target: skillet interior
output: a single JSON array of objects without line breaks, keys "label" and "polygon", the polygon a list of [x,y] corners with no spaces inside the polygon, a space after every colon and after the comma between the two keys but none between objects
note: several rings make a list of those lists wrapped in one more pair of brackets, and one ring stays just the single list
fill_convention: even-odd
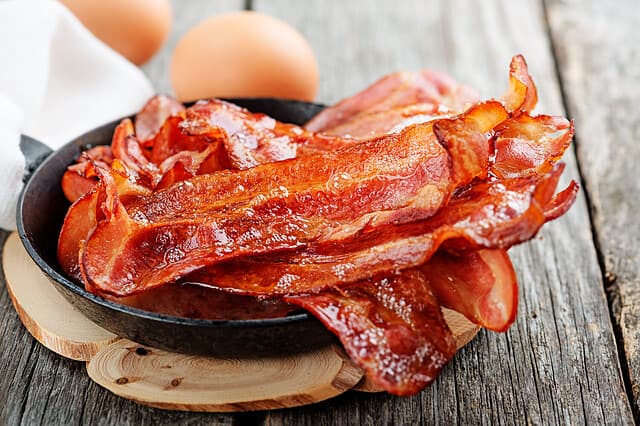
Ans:
[{"label": "skillet interior", "polygon": [[[48,157],[33,173],[26,184],[18,203],[17,222],[19,235],[28,253],[60,292],[87,317],[102,327],[124,337],[146,345],[179,352],[223,356],[255,356],[276,355],[309,350],[323,346],[335,340],[331,334],[316,320],[307,313],[299,313],[282,318],[226,321],[193,319],[169,316],[140,310],[109,301],[88,292],[81,286],[67,278],[58,265],[56,254],[58,235],[69,204],[61,191],[60,180],[65,170],[87,147],[109,144],[114,130],[120,119],[104,125],[76,138]],[[320,105],[302,102],[273,99],[232,99],[231,101],[254,112],[263,112],[281,121],[303,124],[322,109]],[[44,150],[39,142],[27,139],[23,141],[23,148],[28,162],[41,160]]]}]

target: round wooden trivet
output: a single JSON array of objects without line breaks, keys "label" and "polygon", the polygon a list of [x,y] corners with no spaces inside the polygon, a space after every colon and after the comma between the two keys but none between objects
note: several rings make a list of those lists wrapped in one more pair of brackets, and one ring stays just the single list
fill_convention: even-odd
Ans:
[{"label": "round wooden trivet", "polygon": [[[372,392],[381,390],[364,378],[361,370],[350,362],[341,348],[333,345],[314,352],[285,357],[257,359],[225,359],[178,354],[147,347],[119,337],[99,327],[76,310],[54,287],[29,257],[15,233],[8,237],[4,247],[3,264],[8,291],[21,320],[29,332],[46,347],[63,356],[77,360],[89,361],[87,367],[89,375],[94,381],[116,394],[143,404],[167,409],[214,412],[260,410],[297,406],[316,402],[339,395],[349,389]],[[445,317],[460,348],[474,337],[479,328],[454,311],[444,310]]]},{"label": "round wooden trivet", "polygon": [[29,332],[43,345],[56,353],[75,360],[87,361],[101,349],[120,338],[88,320],[58,292],[28,255],[16,233],[12,233],[5,242],[3,254],[3,265],[7,290],[20,319]]},{"label": "round wooden trivet", "polygon": [[116,394],[150,406],[178,410],[219,412],[261,410],[299,406],[324,400],[338,395],[351,388],[361,380],[363,372],[342,356],[340,347],[331,345],[321,350],[288,357],[250,359],[224,359],[171,353],[146,347],[123,339],[100,351],[87,365],[88,374],[96,382]]}]

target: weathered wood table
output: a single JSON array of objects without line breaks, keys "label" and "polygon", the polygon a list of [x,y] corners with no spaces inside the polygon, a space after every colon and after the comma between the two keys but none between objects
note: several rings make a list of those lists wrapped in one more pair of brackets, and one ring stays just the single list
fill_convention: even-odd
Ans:
[{"label": "weathered wood table", "polygon": [[429,67],[448,71],[460,81],[481,89],[483,96],[499,96],[506,87],[506,71],[511,54],[524,53],[540,91],[540,111],[572,117],[577,127],[574,149],[566,154],[567,177],[579,180],[584,190],[567,216],[547,226],[537,239],[511,251],[521,284],[520,307],[516,323],[505,335],[483,331],[453,359],[433,385],[414,397],[400,398],[384,394],[347,393],[338,398],[303,408],[232,415],[168,412],[144,407],[110,394],[88,379],[83,364],[63,359],[38,344],[21,325],[5,290],[0,288],[0,424],[155,424],[333,424],[500,423],[630,423],[638,419],[640,390],[640,244],[640,222],[635,219],[640,209],[640,181],[636,174],[640,154],[640,4],[635,0],[608,2],[597,0],[494,0],[490,1],[438,0],[362,1],[320,0],[174,0],[174,33],[162,52],[143,68],[161,91],[169,91],[167,64],[176,41],[187,29],[210,14],[249,7],[282,18],[297,27],[311,42],[321,67],[320,102],[331,103],[362,88],[389,71]]}]

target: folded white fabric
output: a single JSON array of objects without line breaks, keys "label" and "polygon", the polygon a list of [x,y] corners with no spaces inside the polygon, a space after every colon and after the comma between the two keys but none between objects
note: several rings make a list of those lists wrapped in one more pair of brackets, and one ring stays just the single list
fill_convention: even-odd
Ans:
[{"label": "folded white fabric", "polygon": [[15,229],[15,210],[17,197],[22,186],[24,159],[19,148],[19,137],[21,133],[31,136],[55,149],[76,136],[99,125],[137,111],[153,93],[152,85],[138,68],[97,39],[62,5],[52,0],[5,0],[0,2],[0,228]]}]

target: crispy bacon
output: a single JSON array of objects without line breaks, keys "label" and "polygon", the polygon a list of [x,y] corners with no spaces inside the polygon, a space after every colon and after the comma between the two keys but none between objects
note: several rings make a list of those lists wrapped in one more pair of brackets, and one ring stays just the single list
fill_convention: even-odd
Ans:
[{"label": "crispy bacon", "polygon": [[[486,174],[488,143],[484,135],[507,117],[500,104],[494,102],[479,105],[458,118],[442,120],[443,128],[458,121],[465,130],[477,134],[468,140],[453,138],[444,130],[433,133],[431,124],[416,125],[399,134],[364,142],[344,149],[261,166],[235,173],[221,172],[188,180],[152,195],[147,203],[131,212],[131,219],[123,207],[110,219],[100,223],[87,243],[83,261],[88,280],[104,291],[122,295],[173,280],[200,267],[234,257],[295,249],[311,243],[341,242],[367,229],[375,229],[387,224],[407,222],[429,217],[444,204],[455,189],[467,184],[479,174]],[[451,157],[440,143],[452,151],[465,154]],[[478,154],[483,148],[485,152],[484,158]],[[105,250],[112,254],[105,258]]]},{"label": "crispy bacon", "polygon": [[[161,164],[169,158],[183,151],[200,152],[204,151],[211,145],[219,145],[223,144],[227,137],[225,131],[218,127],[207,127],[206,131],[202,131],[197,134],[191,134],[185,130],[184,124],[185,120],[183,116],[172,116],[165,121],[160,130],[149,142],[151,149],[149,156],[150,161],[157,165]],[[227,168],[229,164],[226,153],[219,151],[220,157],[218,161]]]},{"label": "crispy bacon", "polygon": [[[128,119],[123,120],[116,128],[112,144],[112,149],[115,157],[123,162],[131,172],[135,174],[140,182],[151,189],[159,190],[179,181],[192,177],[198,174],[210,173],[227,167],[226,153],[221,141],[225,136],[219,131],[195,137],[182,134],[178,128],[181,118],[172,116],[167,119],[160,132],[156,135],[157,143],[149,155],[151,160],[147,158],[145,150],[134,134],[132,122]],[[176,137],[175,132],[181,135]]]},{"label": "crispy bacon", "polygon": [[259,165],[293,158],[310,153],[335,150],[355,143],[355,141],[323,135],[316,135],[296,125],[279,122],[264,114],[254,114],[245,109],[221,100],[212,99],[205,101],[200,101],[186,111],[186,118],[180,125],[181,129],[188,135],[203,135],[208,133],[222,130],[225,134],[223,141],[229,160],[229,168],[243,170]]},{"label": "crispy bacon", "polygon": [[98,183],[101,179],[109,183],[111,199],[115,196],[122,203],[132,203],[142,197],[149,196],[151,192],[147,187],[137,184],[134,172],[127,167],[120,159],[114,159],[109,169],[103,163],[91,160],[87,155],[85,169],[86,176],[90,179],[95,178],[96,187],[82,196],[71,205],[64,220],[58,242],[58,259],[63,271],[73,278],[80,280],[81,276],[79,262],[80,250],[87,238],[109,210],[104,204],[108,193],[103,190],[104,186]]},{"label": "crispy bacon", "polygon": [[140,142],[135,135],[133,123],[130,119],[123,119],[115,130],[111,146],[114,158],[121,161],[138,176],[142,185],[146,186],[150,189],[153,189],[161,178],[161,174],[157,164],[150,161],[146,156]]},{"label": "crispy bacon", "polygon": [[527,63],[522,55],[517,55],[512,58],[510,65],[509,80],[509,88],[507,92],[503,97],[507,109],[516,116],[521,112],[531,112],[534,108],[537,102],[537,90],[532,78],[529,73]]},{"label": "crispy bacon", "polygon": [[335,244],[314,244],[292,253],[285,253],[268,257],[240,259],[198,270],[185,277],[185,281],[205,283],[220,289],[226,288],[238,293],[258,295],[276,295],[299,294],[326,288],[338,282],[345,283],[354,282],[387,271],[397,271],[426,264],[440,246],[452,250],[469,250],[485,248],[505,249],[532,238],[546,221],[545,210],[559,206],[570,206],[576,196],[573,189],[578,185],[573,182],[568,190],[552,197],[563,167],[559,166],[544,177],[519,178],[478,184],[457,195],[433,217],[423,220],[364,232],[356,239]]},{"label": "crispy bacon", "polygon": [[561,117],[557,117],[541,115],[533,117],[525,112],[516,117],[508,119],[496,128],[495,153],[491,167],[491,173],[500,178],[523,176],[533,174],[542,174],[548,172],[561,157],[569,146],[574,132],[573,123]]},{"label": "crispy bacon", "polygon": [[369,377],[389,392],[398,395],[410,395],[420,390],[436,378],[439,372],[455,353],[455,343],[442,315],[439,305],[423,275],[415,270],[404,274],[366,280],[351,285],[333,288],[317,294],[284,298],[288,302],[303,307],[311,312],[339,337],[348,355],[359,365],[365,369]]},{"label": "crispy bacon", "polygon": [[[115,158],[109,166],[87,156],[68,174],[67,185],[79,198],[69,210],[60,237],[58,254],[62,268],[93,292],[131,304],[159,300],[172,305],[174,290],[195,287],[163,284],[197,282],[244,298],[257,296],[280,303],[283,299],[309,310],[340,338],[352,359],[366,370],[368,377],[394,394],[414,394],[432,380],[456,349],[440,311],[440,305],[459,311],[476,324],[502,332],[513,322],[517,308],[517,282],[506,248],[532,238],[544,223],[565,213],[577,196],[576,182],[554,196],[563,165],[556,165],[573,135],[573,124],[559,117],[531,116],[538,95],[523,58],[514,56],[510,67],[509,90],[501,101],[477,102],[477,95],[442,75],[430,72],[394,74],[315,117],[304,130],[217,100],[203,101],[185,110],[165,98],[152,99],[136,119],[136,133],[127,119],[117,127],[112,146]],[[177,308],[192,306],[188,299],[175,298]],[[197,286],[197,294],[207,291]]]},{"label": "crispy bacon", "polygon": [[67,200],[73,203],[87,193],[96,187],[98,181],[85,177],[85,164],[79,163],[69,167],[62,177],[61,185],[65,196]]},{"label": "crispy bacon", "polygon": [[442,250],[436,252],[430,260],[418,268],[424,275],[429,286],[442,306],[449,308],[463,314],[471,321],[485,328],[496,331],[506,331],[515,319],[517,310],[518,287],[516,275],[511,262],[505,250],[497,249],[481,249],[479,250],[469,250],[453,253]]},{"label": "crispy bacon", "polygon": [[81,275],[79,261],[80,250],[82,242],[86,239],[98,222],[98,208],[99,202],[102,192],[94,190],[88,192],[75,201],[69,209],[65,217],[58,241],[57,253],[58,255],[58,260],[63,271],[72,278],[81,281]]},{"label": "crispy bacon", "polygon": [[160,94],[151,98],[144,106],[135,118],[135,133],[138,139],[143,143],[153,138],[159,131],[166,120],[170,117],[181,113],[185,108],[180,102],[169,96]]},{"label": "crispy bacon", "polygon": [[96,146],[86,151],[78,158],[76,163],[68,167],[62,178],[61,184],[63,192],[68,200],[73,203],[85,194],[94,189],[97,183],[97,178],[88,177],[88,171],[90,167],[90,159],[106,168],[112,163],[113,159],[112,151],[110,146]]},{"label": "crispy bacon", "polygon": [[446,105],[456,111],[463,110],[465,105],[469,105],[478,101],[478,94],[471,89],[456,83],[449,77],[443,74],[428,70],[420,72],[400,72],[386,76],[356,95],[345,99],[337,104],[322,111],[304,126],[312,132],[324,131],[331,133],[333,129],[348,122],[352,123],[356,122],[363,116],[374,113],[391,110],[395,108],[423,103]]}]

